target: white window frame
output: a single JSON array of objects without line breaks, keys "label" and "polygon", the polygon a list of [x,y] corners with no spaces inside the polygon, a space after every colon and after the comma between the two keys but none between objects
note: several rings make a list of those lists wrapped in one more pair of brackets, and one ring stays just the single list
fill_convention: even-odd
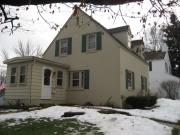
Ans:
[{"label": "white window frame", "polygon": [[[75,89],[83,89],[84,87],[84,71],[73,71],[71,72],[70,73],[70,88]],[[78,73],[79,74],[79,78],[77,79],[73,79],[73,73]],[[79,81],[79,85],[77,86],[73,86],[73,80],[78,80]]]},{"label": "white window frame", "polygon": [[[19,83],[21,84],[25,84],[26,82],[26,72],[27,68],[26,65],[20,65],[19,70]],[[24,74],[21,74],[21,67],[25,67],[25,73]],[[24,82],[20,82],[21,76],[23,75],[25,78]]]},{"label": "white window frame", "polygon": [[[68,39],[61,39],[60,42],[60,53],[61,56],[65,56],[68,55]],[[62,48],[66,50],[66,52],[64,51],[63,53],[62,50],[61,52]]]},{"label": "white window frame", "polygon": [[[87,51],[92,51],[96,50],[97,46],[97,40],[96,42],[97,37],[96,33],[90,33],[92,34],[87,34],[86,37],[86,45]],[[94,41],[92,41],[94,42],[90,41],[90,36],[94,35],[92,36],[94,36]],[[90,45],[91,47],[93,43],[93,48],[90,48]]]}]

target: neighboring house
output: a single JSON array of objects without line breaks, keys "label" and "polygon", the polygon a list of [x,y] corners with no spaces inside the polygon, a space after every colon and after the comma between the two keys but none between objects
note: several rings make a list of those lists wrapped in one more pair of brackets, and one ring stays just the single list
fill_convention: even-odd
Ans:
[{"label": "neighboring house", "polygon": [[4,100],[5,90],[5,83],[4,78],[3,80],[0,76],[0,105],[3,105],[4,104]]},{"label": "neighboring house", "polygon": [[43,58],[31,57],[17,57],[3,62],[8,65],[7,72],[7,85],[6,98],[8,103],[14,103],[18,100],[26,104],[31,104],[35,105],[44,104],[83,104],[90,102],[95,105],[103,105],[109,101],[115,105],[121,107],[125,99],[129,96],[147,93],[148,85],[148,65],[144,59],[131,50],[131,34],[129,26],[121,27],[110,29],[105,28],[91,17],[78,8],[77,8],[54,39],[45,52]]},{"label": "neighboring house", "polygon": [[160,83],[164,81],[173,80],[179,82],[180,80],[180,78],[176,77],[171,74],[171,66],[169,57],[168,53],[168,49],[166,45],[164,45],[161,51],[157,51],[145,52],[144,55],[145,58],[149,64],[149,69],[150,87],[150,91],[154,96],[154,94],[159,96],[160,97],[165,97],[166,95],[163,91],[160,85],[162,84]]}]

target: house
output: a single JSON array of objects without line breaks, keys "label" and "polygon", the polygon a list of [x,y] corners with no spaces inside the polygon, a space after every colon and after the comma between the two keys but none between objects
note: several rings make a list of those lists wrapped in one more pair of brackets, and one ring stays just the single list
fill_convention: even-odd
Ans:
[{"label": "house", "polygon": [[148,65],[145,60],[131,49],[131,32],[129,26],[107,29],[84,12],[78,8],[77,8],[65,24],[44,53],[42,58],[33,57],[29,56],[25,57],[17,57],[3,62],[8,65],[7,76],[7,85],[6,98],[8,103],[15,103],[20,100],[23,103],[28,105],[51,104],[83,104],[90,102],[95,105],[103,105],[110,102],[117,106],[121,107],[125,99],[129,96],[141,94],[146,94],[148,89]]},{"label": "house", "polygon": [[179,82],[180,80],[180,78],[173,76],[171,72],[171,66],[169,57],[168,52],[168,47],[165,45],[164,44],[162,50],[158,51],[155,51],[145,52],[144,55],[145,58],[149,64],[149,71],[150,87],[149,86],[151,94],[156,95],[160,97],[165,97],[166,95],[166,93],[162,91],[161,84],[164,80],[165,81],[171,80]]}]

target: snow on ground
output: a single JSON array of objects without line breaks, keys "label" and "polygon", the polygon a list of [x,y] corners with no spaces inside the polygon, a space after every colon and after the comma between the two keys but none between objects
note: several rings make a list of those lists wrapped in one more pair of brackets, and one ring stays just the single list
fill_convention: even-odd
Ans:
[{"label": "snow on ground", "polygon": [[0,115],[0,121],[3,121],[9,119],[16,119],[18,124],[19,120],[18,122],[19,119],[34,118],[42,118],[42,117],[58,119],[62,119],[61,117],[64,113],[69,111],[73,112],[82,111],[86,113],[83,115],[78,116],[74,116],[74,117],[83,122],[88,122],[94,124],[101,129],[101,131],[105,133],[105,135],[171,135],[171,132],[172,128],[160,124],[154,121],[148,119],[135,116],[127,116],[119,114],[101,114],[97,112],[99,110],[95,109],[91,109],[85,108],[83,109],[79,107],[70,107],[58,106],[55,106],[44,109],[28,112],[12,113],[8,114]]},{"label": "snow on ground", "polygon": [[[153,118],[166,121],[173,122],[178,122],[176,121],[180,120],[180,100],[175,100],[160,98],[162,99],[158,99],[157,102],[156,106],[160,106],[151,110],[147,110],[133,109],[128,110],[124,109],[120,109],[122,111],[128,112],[132,115],[145,117],[149,118]],[[115,109],[118,110],[119,110],[119,109]]]}]

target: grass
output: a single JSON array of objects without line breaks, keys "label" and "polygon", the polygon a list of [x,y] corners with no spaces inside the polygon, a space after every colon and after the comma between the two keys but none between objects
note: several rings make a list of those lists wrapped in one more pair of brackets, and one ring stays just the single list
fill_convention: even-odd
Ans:
[{"label": "grass", "polygon": [[172,133],[172,135],[179,135],[180,131],[178,128],[173,128]]},{"label": "grass", "polygon": [[35,119],[28,118],[30,119],[16,121],[12,119],[4,121],[5,122],[0,122],[0,135],[68,135],[73,134],[84,135],[88,134],[99,135],[103,135],[103,133],[99,131],[99,128],[95,127],[95,125],[85,122],[81,122],[75,119],[54,120],[52,120],[47,118]]}]

